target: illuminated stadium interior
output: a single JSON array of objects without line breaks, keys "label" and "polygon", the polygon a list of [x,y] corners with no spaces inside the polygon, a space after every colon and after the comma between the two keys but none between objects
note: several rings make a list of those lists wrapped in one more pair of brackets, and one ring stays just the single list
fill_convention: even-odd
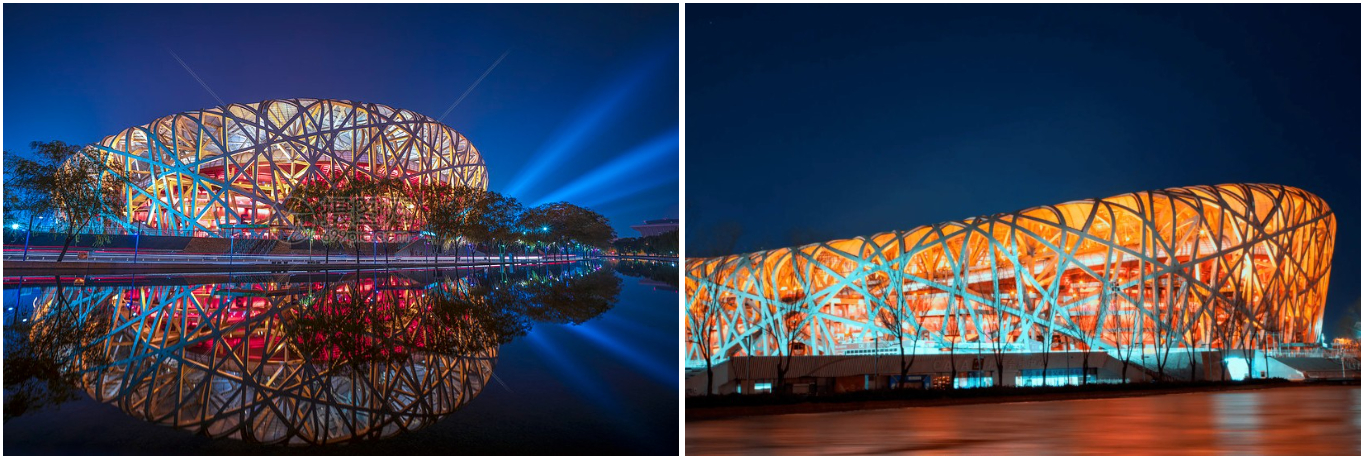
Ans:
[{"label": "illuminated stadium interior", "polygon": [[294,186],[306,179],[324,179],[335,175],[404,178],[415,183],[460,184],[486,190],[488,175],[481,155],[465,136],[425,115],[384,105],[321,99],[283,99],[205,109],[166,116],[105,138],[96,147],[108,156],[108,173],[116,175],[124,184],[125,211],[114,219],[132,229],[137,224],[175,234],[202,236],[224,236],[227,230],[261,231],[292,226],[291,216],[282,208]]},{"label": "illuminated stadium interior", "polygon": [[1210,349],[1286,347],[1318,342],[1336,231],[1334,212],[1319,198],[1298,188],[1267,184],[1229,184],[1166,189],[1072,202],[809,245],[721,257],[688,260],[686,272],[687,367],[696,367],[746,355],[844,355],[897,353],[899,341],[920,354],[998,346],[1010,352],[1038,352],[1042,350],[1151,351],[1158,349]]}]

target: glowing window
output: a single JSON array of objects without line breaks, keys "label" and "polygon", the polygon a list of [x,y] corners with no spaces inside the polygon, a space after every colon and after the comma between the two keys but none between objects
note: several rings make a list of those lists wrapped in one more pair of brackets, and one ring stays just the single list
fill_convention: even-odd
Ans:
[{"label": "glowing window", "polygon": [[1224,361],[1228,374],[1234,381],[1241,381],[1249,374],[1250,370],[1248,364],[1243,358],[1237,357],[1230,357]]}]

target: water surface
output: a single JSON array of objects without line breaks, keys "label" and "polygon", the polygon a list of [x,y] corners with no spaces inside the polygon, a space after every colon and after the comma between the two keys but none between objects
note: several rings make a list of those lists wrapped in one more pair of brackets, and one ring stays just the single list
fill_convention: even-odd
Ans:
[{"label": "water surface", "polygon": [[[54,393],[6,385],[7,416],[28,410],[5,421],[5,454],[354,453],[383,454],[546,454],[589,453],[676,454],[677,376],[674,366],[676,290],[656,279],[677,279],[672,263],[589,262],[509,269],[369,271],[306,275],[87,277],[82,283],[5,279],[6,366],[24,361],[23,349],[41,357],[83,342],[85,350],[60,365],[77,380],[70,400],[14,400],[13,394]],[[15,346],[16,330],[60,346]],[[25,320],[63,325],[43,328]]]},{"label": "water surface", "polygon": [[1227,392],[1210,392],[1122,398],[927,407],[829,413],[764,416],[686,423],[686,454],[691,455],[868,455],[893,454],[974,455],[1358,455],[1360,451],[1360,387],[1311,386],[1307,387]]}]

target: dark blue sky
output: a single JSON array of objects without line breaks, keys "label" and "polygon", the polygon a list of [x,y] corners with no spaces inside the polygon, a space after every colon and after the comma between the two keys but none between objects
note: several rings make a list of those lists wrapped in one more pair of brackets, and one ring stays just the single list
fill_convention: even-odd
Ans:
[{"label": "dark blue sky", "polygon": [[1360,5],[1136,5],[837,5],[690,5],[687,9],[687,254],[707,255],[709,229],[730,221],[744,228],[739,252],[854,236],[1074,200],[1178,186],[1248,182],[1278,183],[1302,188],[1323,198],[1337,213],[1338,233],[1324,330],[1331,336],[1336,316],[1360,298]]},{"label": "dark blue sky", "polygon": [[492,188],[534,206],[548,200],[566,200],[593,208],[610,218],[620,236],[638,236],[628,226],[648,219],[677,217],[678,5],[8,5],[4,5],[4,150],[26,154],[33,140],[87,143],[165,115],[219,105],[166,51],[177,53],[226,103],[248,103],[274,98],[333,98],[386,104],[438,117],[505,51],[511,53],[443,122],[468,136],[485,157]]}]

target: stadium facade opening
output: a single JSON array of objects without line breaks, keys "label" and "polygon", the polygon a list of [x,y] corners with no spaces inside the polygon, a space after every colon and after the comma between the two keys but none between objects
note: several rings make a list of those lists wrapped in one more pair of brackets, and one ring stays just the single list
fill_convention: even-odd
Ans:
[{"label": "stadium facade opening", "polygon": [[727,361],[731,356],[898,354],[901,341],[919,355],[998,347],[1010,352],[1083,350],[1151,352],[1156,349],[1268,349],[1317,343],[1325,304],[1336,225],[1333,213],[1322,199],[1297,188],[1267,184],[1232,184],[1168,189],[1078,201],[798,247],[688,261],[686,268],[687,367]]},{"label": "stadium facade opening", "polygon": [[140,224],[170,234],[202,236],[224,236],[232,230],[253,232],[293,226],[284,205],[293,187],[304,180],[334,175],[402,178],[416,183],[459,184],[486,190],[488,175],[481,155],[466,137],[432,118],[414,112],[378,104],[322,99],[283,99],[205,109],[166,116],[107,137],[95,147],[107,154],[107,173],[116,175],[124,184],[126,209],[113,218],[131,229]]}]

